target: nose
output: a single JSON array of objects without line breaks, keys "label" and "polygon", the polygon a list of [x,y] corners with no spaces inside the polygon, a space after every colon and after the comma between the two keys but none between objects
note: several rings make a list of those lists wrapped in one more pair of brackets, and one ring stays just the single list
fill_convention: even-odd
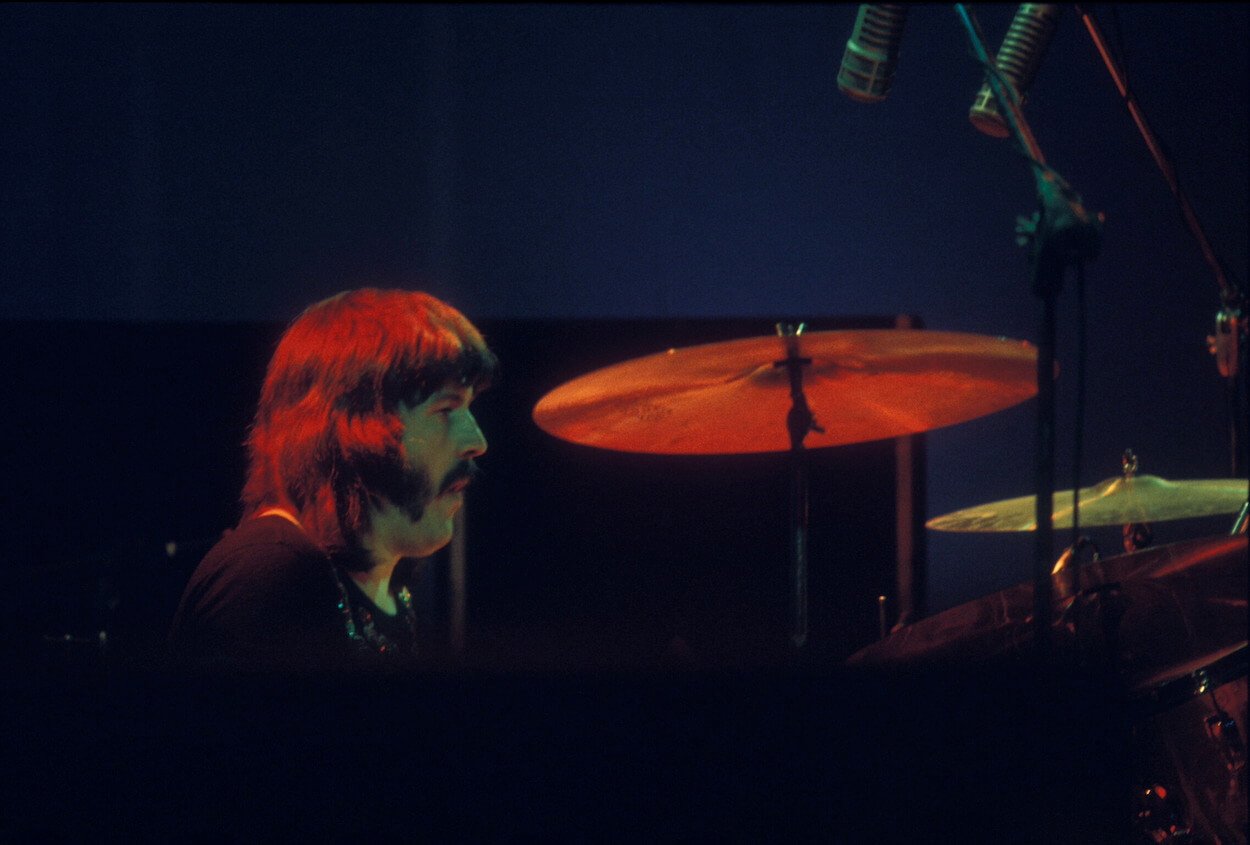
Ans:
[{"label": "nose", "polygon": [[460,439],[459,455],[461,459],[471,459],[479,457],[486,452],[488,444],[480,428],[471,412],[466,412]]}]

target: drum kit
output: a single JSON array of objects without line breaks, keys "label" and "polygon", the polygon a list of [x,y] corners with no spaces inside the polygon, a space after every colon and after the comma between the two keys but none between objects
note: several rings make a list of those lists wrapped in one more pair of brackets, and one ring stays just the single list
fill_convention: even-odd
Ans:
[{"label": "drum kit", "polygon": [[[1093,486],[1054,493],[1053,527],[1078,525],[1125,527],[1125,554],[1076,565],[1077,548],[1069,548],[1055,564],[1051,632],[1064,651],[1106,669],[1125,685],[1133,703],[1134,735],[1141,759],[1135,809],[1137,829],[1147,841],[1246,842],[1247,482],[1244,478],[1174,481],[1136,473],[1136,459],[1125,452],[1124,473]],[[902,329],[806,331],[803,325],[778,324],[776,334],[668,350],[595,370],[556,387],[536,402],[532,418],[542,430],[565,441],[614,451],[671,455],[710,455],[787,452],[791,484],[790,521],[791,641],[800,650],[807,639],[807,451],[917,434],[961,423],[1019,404],[1037,394],[1037,348],[1024,341],[962,333]],[[1034,582],[1027,582],[898,628],[850,657],[850,666],[900,667],[981,661],[1029,651],[1035,637]],[[1036,496],[1023,496],[959,510],[927,521],[930,530],[954,532],[1035,532]],[[1230,534],[1153,547],[1147,544],[1152,522],[1237,514]]]}]

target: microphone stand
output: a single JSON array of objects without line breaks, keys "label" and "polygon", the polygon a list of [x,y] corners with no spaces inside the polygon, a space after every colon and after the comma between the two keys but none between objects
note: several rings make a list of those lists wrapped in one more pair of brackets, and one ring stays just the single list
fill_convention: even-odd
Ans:
[{"label": "microphone stand", "polygon": [[1128,86],[1124,72],[1109,51],[1100,27],[1091,13],[1078,3],[1076,9],[1133,120],[1177,202],[1183,218],[1213,275],[1220,290],[1221,308],[1216,316],[1215,334],[1207,338],[1211,353],[1216,357],[1219,374],[1225,379],[1231,401],[1229,411],[1230,465],[1231,475],[1235,477],[1246,471],[1247,417],[1243,404],[1245,394],[1247,334],[1246,303],[1243,293],[1229,276],[1213,249],[1192,207],[1180,186],[1175,169],[1149,125],[1133,93]]},{"label": "microphone stand", "polygon": [[1083,205],[1080,197],[1062,177],[1048,165],[1018,105],[1018,94],[1004,81],[984,45],[982,37],[963,4],[955,4],[956,11],[967,30],[976,59],[986,69],[986,78],[1001,114],[1034,173],[1038,208],[1031,220],[1019,219],[1016,234],[1028,245],[1033,294],[1042,300],[1042,315],[1038,339],[1035,479],[1036,497],[1036,524],[1033,569],[1034,592],[1033,611],[1034,648],[1041,659],[1048,659],[1051,651],[1053,512],[1055,477],[1055,374],[1056,302],[1062,288],[1066,269],[1073,266],[1083,279],[1084,263],[1096,257],[1100,243],[1102,214],[1091,214]]}]

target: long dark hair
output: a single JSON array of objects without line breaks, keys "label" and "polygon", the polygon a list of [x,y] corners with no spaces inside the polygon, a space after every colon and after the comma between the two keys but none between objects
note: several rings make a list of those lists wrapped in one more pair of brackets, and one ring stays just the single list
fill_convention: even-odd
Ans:
[{"label": "long dark hair", "polygon": [[383,496],[397,502],[403,495],[405,457],[402,446],[403,425],[396,412],[401,402],[414,406],[450,381],[483,390],[493,378],[498,362],[478,331],[460,312],[434,297],[421,292],[367,288],[343,292],[308,307],[285,331],[268,366],[255,418],[248,437],[249,469],[242,495],[245,519],[273,506],[290,509],[313,539],[329,553],[351,550],[368,526],[369,505]]}]

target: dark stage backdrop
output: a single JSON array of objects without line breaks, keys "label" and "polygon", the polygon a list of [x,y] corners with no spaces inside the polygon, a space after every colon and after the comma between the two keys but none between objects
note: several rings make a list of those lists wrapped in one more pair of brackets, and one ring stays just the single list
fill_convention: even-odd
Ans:
[{"label": "dark stage backdrop", "polygon": [[[529,413],[544,393],[587,370],[662,349],[771,333],[775,321],[763,319],[485,321],[480,325],[503,362],[502,378],[474,406],[491,445],[466,507],[468,569],[466,647],[469,660],[505,665],[600,666],[656,665],[671,658],[739,668],[788,662],[789,477],[785,453],[729,456],[664,456],[610,452],[564,443],[537,428]],[[3,326],[3,352],[11,361],[10,413],[23,430],[5,443],[5,462],[19,483],[5,488],[4,512],[20,530],[5,533],[1,575],[24,609],[10,636],[31,646],[64,634],[87,641],[106,629],[118,647],[141,653],[158,646],[186,576],[211,543],[236,521],[244,466],[243,441],[269,355],[281,331],[280,324],[176,324],[17,322]],[[887,595],[891,623],[902,605],[896,584],[895,440],[810,451],[810,660],[834,664],[878,635],[877,595]],[[923,607],[923,435],[912,439],[912,592],[905,603]],[[449,618],[448,555],[438,555],[422,583],[427,609]],[[812,320],[808,330],[893,327],[894,318]]]}]

